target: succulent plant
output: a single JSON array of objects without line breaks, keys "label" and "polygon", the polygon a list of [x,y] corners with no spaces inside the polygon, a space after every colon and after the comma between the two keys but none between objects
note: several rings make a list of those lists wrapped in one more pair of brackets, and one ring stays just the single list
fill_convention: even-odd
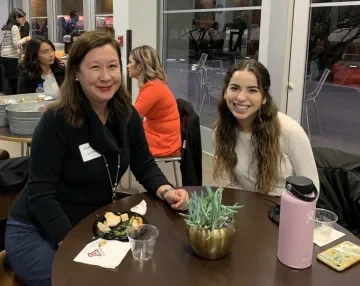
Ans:
[{"label": "succulent plant", "polygon": [[211,233],[207,239],[211,238],[215,229],[226,227],[234,221],[234,215],[243,205],[236,204],[232,206],[228,206],[222,205],[222,198],[223,188],[219,188],[214,192],[210,187],[206,187],[207,191],[206,197],[202,191],[200,196],[194,191],[188,203],[189,214],[180,214],[185,217],[186,224],[191,227],[195,227],[207,229],[211,229]]}]

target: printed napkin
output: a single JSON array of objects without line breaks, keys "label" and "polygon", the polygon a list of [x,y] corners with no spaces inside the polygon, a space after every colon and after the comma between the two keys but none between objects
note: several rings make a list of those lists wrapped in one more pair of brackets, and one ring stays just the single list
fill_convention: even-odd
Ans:
[{"label": "printed napkin", "polygon": [[106,268],[115,269],[119,265],[130,249],[130,242],[122,242],[114,240],[104,240],[100,238],[87,244],[81,252],[75,257],[74,261],[86,264],[99,266]]},{"label": "printed napkin", "polygon": [[314,235],[314,239],[313,242],[320,247],[324,246],[344,236],[345,234],[341,232],[336,230],[337,229],[332,229],[331,234],[328,240],[322,241],[317,239],[316,235]]}]

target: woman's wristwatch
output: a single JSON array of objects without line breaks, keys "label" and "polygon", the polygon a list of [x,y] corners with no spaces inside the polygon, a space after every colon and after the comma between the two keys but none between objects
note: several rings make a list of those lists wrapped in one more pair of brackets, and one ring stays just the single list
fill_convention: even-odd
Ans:
[{"label": "woman's wristwatch", "polygon": [[161,192],[160,194],[163,200],[166,201],[165,196],[168,192],[175,190],[174,188],[170,187],[166,189]]}]

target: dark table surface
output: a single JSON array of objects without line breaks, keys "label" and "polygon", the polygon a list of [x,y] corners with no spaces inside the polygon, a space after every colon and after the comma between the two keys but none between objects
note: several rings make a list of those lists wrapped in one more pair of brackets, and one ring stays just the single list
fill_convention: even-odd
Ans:
[{"label": "dark table surface", "polygon": [[[321,248],[314,245],[313,265],[309,268],[304,270],[295,270],[282,265],[277,258],[278,226],[268,218],[268,211],[271,204],[268,200],[277,200],[270,197],[262,196],[256,193],[231,189],[225,189],[222,201],[226,204],[233,204],[237,202],[245,205],[236,215],[236,232],[231,253],[226,257],[217,261],[209,261],[201,259],[195,256],[187,240],[183,218],[177,213],[172,210],[163,202],[148,194],[139,194],[115,202],[95,212],[76,225],[62,243],[57,253],[53,264],[52,281],[52,286],[111,285],[169,285],[173,286],[182,285],[206,286],[219,285],[255,285],[264,286],[269,285],[304,286],[317,285],[321,286],[342,285],[359,285],[360,271],[360,264],[339,273],[316,260],[317,254],[343,241],[348,240],[360,245],[360,240],[337,224],[336,229],[345,232],[345,236]],[[151,260],[141,263],[134,260],[130,251],[118,267],[114,270],[73,262],[74,258],[93,237],[92,227],[97,215],[103,215],[105,211],[126,211],[144,199],[147,203],[148,210],[146,216],[150,224],[156,225],[160,232],[157,242],[154,256]],[[187,187],[188,192],[200,191],[203,187]]]}]

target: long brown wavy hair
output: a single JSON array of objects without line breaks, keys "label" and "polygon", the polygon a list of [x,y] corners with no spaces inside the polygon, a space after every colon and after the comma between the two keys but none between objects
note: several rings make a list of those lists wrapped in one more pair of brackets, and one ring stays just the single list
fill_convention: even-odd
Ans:
[{"label": "long brown wavy hair", "polygon": [[155,49],[147,45],[143,45],[136,48],[132,50],[130,54],[136,63],[140,65],[140,69],[141,73],[138,79],[138,83],[139,87],[141,87],[148,82],[156,79],[165,82],[166,80],[166,76],[165,71],[161,64],[160,58],[158,54]]},{"label": "long brown wavy hair", "polygon": [[277,109],[270,93],[270,75],[267,69],[259,62],[255,60],[242,60],[231,67],[225,76],[222,95],[218,103],[218,116],[215,123],[214,134],[215,155],[214,160],[214,179],[222,178],[226,178],[230,179],[231,184],[236,185],[239,181],[235,173],[235,168],[238,161],[242,158],[238,158],[235,150],[237,142],[237,136],[240,125],[229,109],[224,97],[233,74],[237,71],[241,71],[246,70],[253,73],[256,77],[261,94],[265,97],[266,101],[257,112],[256,116],[252,123],[252,135],[251,139],[254,147],[254,151],[252,155],[252,161],[249,167],[255,162],[257,162],[258,172],[257,176],[256,189],[261,193],[266,194],[272,191],[277,185],[279,168],[282,157],[282,154],[279,140],[280,132],[280,126],[277,114]]},{"label": "long brown wavy hair", "polygon": [[[82,107],[85,99],[80,92],[81,87],[79,82],[76,81],[76,72],[79,71],[81,63],[87,54],[93,49],[107,45],[111,45],[116,51],[119,57],[120,71],[122,71],[122,65],[120,48],[117,42],[110,36],[107,33],[92,31],[83,34],[75,41],[70,51],[66,67],[66,72],[64,81],[60,88],[60,96],[58,101],[48,106],[47,110],[54,110],[56,111],[61,109],[68,124],[75,128],[81,128],[84,123],[84,110]],[[122,75],[121,85],[118,91],[114,95],[107,105],[110,118],[119,113],[130,119],[131,111],[131,98],[126,89],[124,83],[124,78]]]}]

